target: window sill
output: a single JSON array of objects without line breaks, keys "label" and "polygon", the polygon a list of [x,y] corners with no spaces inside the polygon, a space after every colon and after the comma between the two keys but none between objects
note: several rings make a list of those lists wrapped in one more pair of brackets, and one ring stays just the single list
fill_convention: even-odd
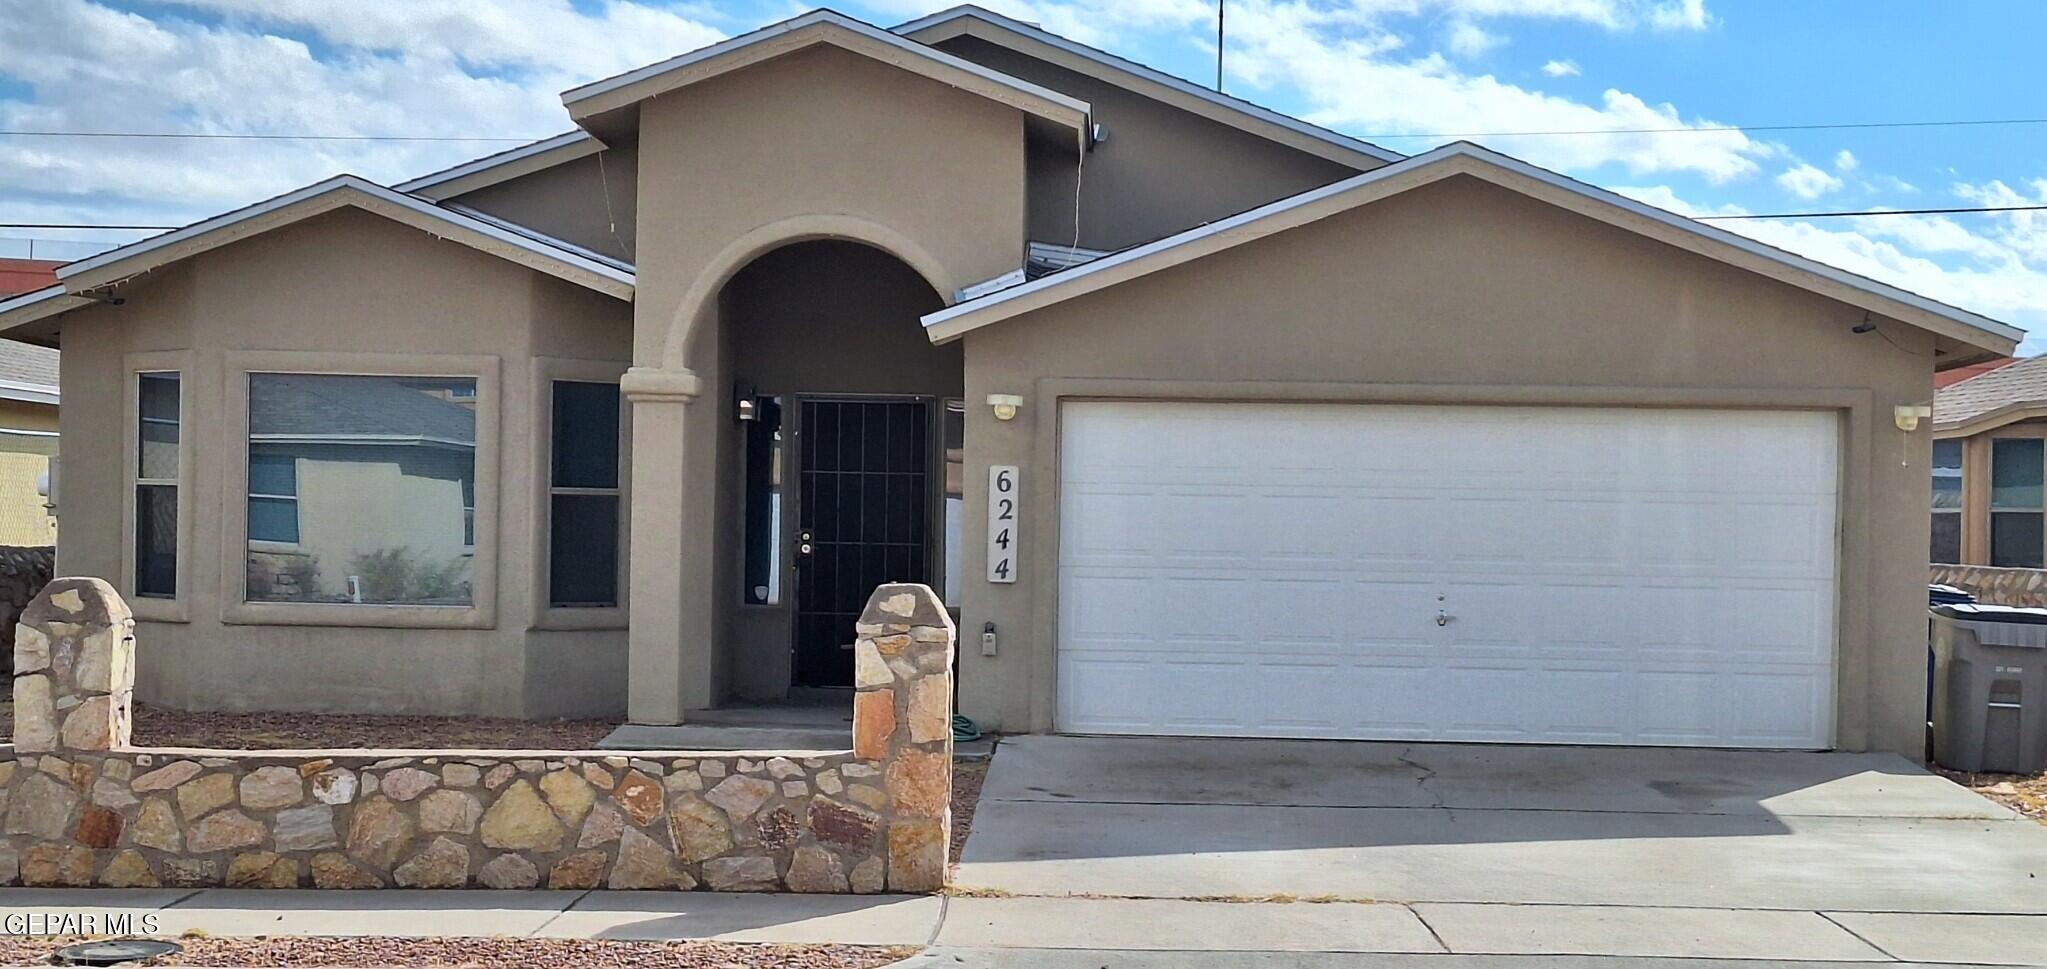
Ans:
[{"label": "window sill", "polygon": [[628,612],[624,607],[552,607],[542,610],[531,627],[534,631],[581,631],[624,630],[628,628]]},{"label": "window sill", "polygon": [[178,598],[145,597],[137,595],[131,595],[128,600],[132,616],[139,621],[174,623],[190,623],[189,608],[185,600]]},{"label": "window sill", "polygon": [[338,603],[288,603],[241,602],[223,605],[221,622],[231,625],[285,625],[382,628],[484,629],[495,628],[494,616],[474,606],[421,606]]}]

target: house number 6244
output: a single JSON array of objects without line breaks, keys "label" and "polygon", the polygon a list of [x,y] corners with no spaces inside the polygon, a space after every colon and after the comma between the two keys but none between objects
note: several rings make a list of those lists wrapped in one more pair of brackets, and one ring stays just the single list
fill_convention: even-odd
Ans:
[{"label": "house number 6244", "polygon": [[988,581],[992,583],[1014,583],[1016,579],[1016,554],[1019,541],[1018,517],[1020,492],[1018,467],[1002,465],[989,467],[988,508]]}]

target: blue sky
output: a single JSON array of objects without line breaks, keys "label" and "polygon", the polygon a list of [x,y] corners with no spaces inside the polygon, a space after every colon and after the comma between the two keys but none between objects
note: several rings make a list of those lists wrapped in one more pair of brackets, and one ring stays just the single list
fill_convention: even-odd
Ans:
[{"label": "blue sky", "polygon": [[[1892,0],[1230,0],[1229,91],[1353,134],[1722,126],[2047,117],[2036,42],[2047,33],[2047,4],[2026,0],[1931,4]],[[0,129],[542,136],[568,128],[558,91],[802,12],[798,2],[599,0],[0,0]],[[1851,130],[1757,130],[1475,139],[1531,161],[1691,215],[2047,202],[2047,125]],[[391,182],[505,146],[497,144],[398,144],[0,138],[0,222],[184,223],[342,171]],[[2047,213],[1720,223],[1772,243],[2042,332],[2027,349],[2047,349]],[[1205,84],[1214,77],[1213,0],[997,0],[988,6]],[[91,247],[50,240],[128,241],[140,233],[0,229],[0,255],[20,255],[33,235],[42,254],[78,256]],[[836,4],[844,12],[888,26],[939,6],[914,0]],[[1381,144],[1413,153],[1440,140],[1386,137]]]}]

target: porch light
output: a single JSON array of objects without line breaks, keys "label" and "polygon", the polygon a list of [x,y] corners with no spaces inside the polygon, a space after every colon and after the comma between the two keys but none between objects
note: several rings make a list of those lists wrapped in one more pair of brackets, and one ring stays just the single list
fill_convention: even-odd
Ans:
[{"label": "porch light", "polygon": [[1897,427],[1902,431],[1909,433],[1915,431],[1922,419],[1932,418],[1932,406],[1923,405],[1901,405],[1894,407],[1894,420]]},{"label": "porch light", "polygon": [[993,410],[994,415],[998,421],[1011,421],[1016,417],[1024,402],[1022,396],[1007,394],[992,394],[987,396],[987,403]]}]

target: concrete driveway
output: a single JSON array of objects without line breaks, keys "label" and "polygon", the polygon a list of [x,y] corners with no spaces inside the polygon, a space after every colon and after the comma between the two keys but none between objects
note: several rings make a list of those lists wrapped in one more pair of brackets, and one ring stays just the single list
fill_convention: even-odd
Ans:
[{"label": "concrete driveway", "polygon": [[[1127,738],[1029,737],[1004,742],[994,761],[956,883],[979,898],[954,899],[938,940],[999,966],[1004,948],[1340,952],[1809,961],[2047,964],[2047,829],[1891,755]],[[1293,898],[1325,904],[1270,904]]]}]

